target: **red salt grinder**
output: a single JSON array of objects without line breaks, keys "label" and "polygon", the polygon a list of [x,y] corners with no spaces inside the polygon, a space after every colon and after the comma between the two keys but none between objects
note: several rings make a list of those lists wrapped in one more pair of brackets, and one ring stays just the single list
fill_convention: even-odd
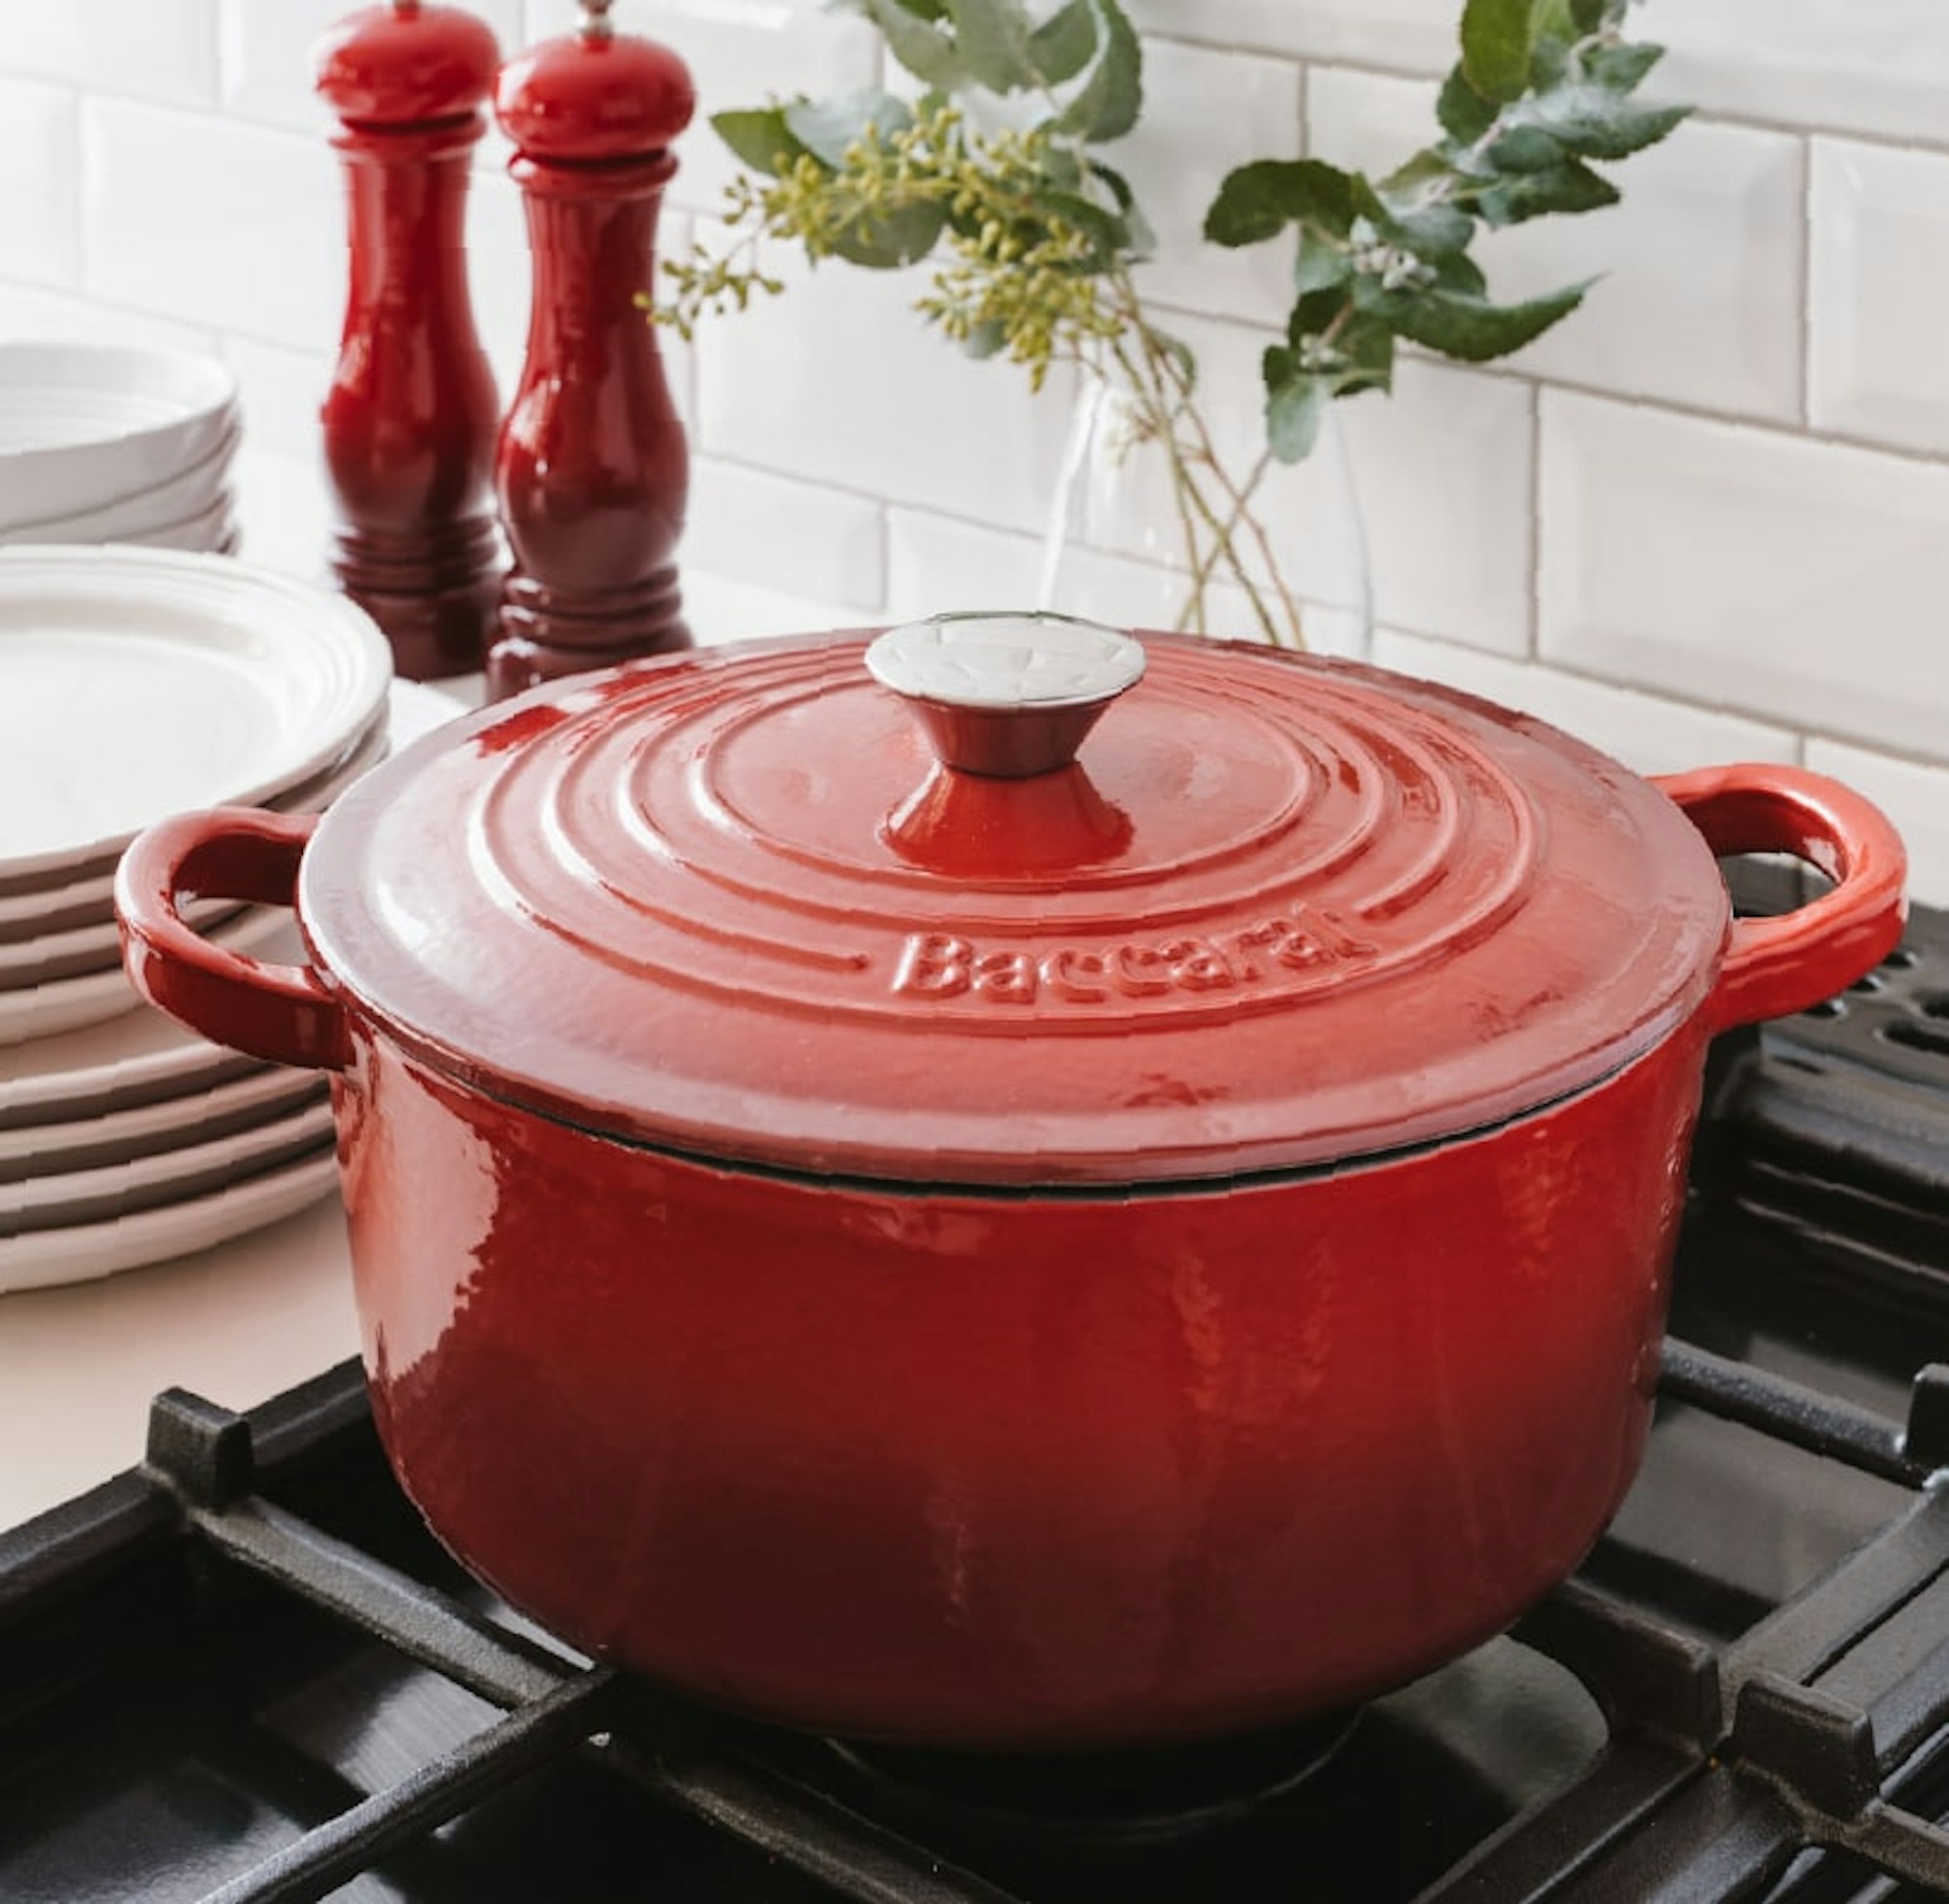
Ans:
[{"label": "red salt grinder", "polygon": [[339,356],[322,413],[325,459],[338,509],[333,567],[344,590],[387,633],[400,674],[425,680],[478,671],[492,626],[504,559],[493,511],[491,469],[499,407],[491,372],[476,329],[468,284],[464,226],[472,149],[485,131],[484,106],[501,55],[486,24],[457,9],[399,0],[352,15],[324,38],[315,55],[317,86],[343,122],[333,146],[342,154],[349,209],[350,286]]},{"label": "red salt grinder", "polygon": [[674,558],[688,490],[688,449],[667,382],[657,338],[635,299],[653,286],[655,230],[663,193],[677,165],[668,147],[692,117],[696,94],[684,64],[667,49],[643,38],[614,34],[607,0],[584,0],[579,30],[541,45],[502,69],[495,112],[517,150],[511,169],[525,197],[534,277],[526,362],[500,438],[495,476],[503,521],[514,555],[487,667],[488,695],[498,699],[544,681],[640,656],[688,648]]}]

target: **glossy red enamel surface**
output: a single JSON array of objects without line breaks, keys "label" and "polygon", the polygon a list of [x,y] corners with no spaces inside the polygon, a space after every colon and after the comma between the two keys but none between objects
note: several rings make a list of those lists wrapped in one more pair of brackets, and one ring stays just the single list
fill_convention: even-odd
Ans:
[{"label": "glossy red enamel surface", "polygon": [[463,9],[438,6],[383,5],[363,8],[336,23],[317,44],[312,57],[317,88],[343,119],[355,125],[395,129],[473,116],[488,97],[500,60],[498,44],[487,24]]},{"label": "glossy red enamel surface", "polygon": [[534,273],[526,358],[495,451],[495,487],[515,565],[507,582],[486,669],[491,698],[638,656],[688,648],[675,560],[688,496],[688,443],[668,384],[657,334],[635,300],[654,289],[656,230],[663,193],[677,165],[668,148],[695,105],[687,72],[669,50],[635,37],[553,40],[505,68],[496,94],[496,112],[518,152],[511,170],[523,193]]},{"label": "glossy red enamel surface", "polygon": [[696,91],[686,66],[670,49],[635,34],[597,35],[585,31],[550,39],[505,65],[496,88],[496,112],[511,138],[529,158],[579,164],[641,158],[665,149],[688,125],[696,109]]},{"label": "glossy red enamel surface", "polygon": [[327,818],[303,872],[302,911],[325,968],[406,1043],[493,1093],[639,1141],[790,1167],[914,1181],[1145,1182],[1276,1168],[1374,1152],[1491,1123],[1588,1084],[1672,1031],[1705,997],[1728,924],[1712,854],[1668,800],[1564,736],[1435,689],[1273,652],[1154,637],[1145,678],[1106,708],[1070,769],[1013,781],[938,768],[909,705],[866,676],[855,638],[707,651],[484,712],[364,782]]},{"label": "glossy red enamel surface", "polygon": [[468,1093],[363,1036],[340,1095],[342,1148],[367,1362],[383,1437],[406,1488],[452,1549],[517,1605],[584,1647],[708,1698],[821,1730],[1007,1746],[1129,1743],[1264,1725],[1343,1704],[1408,1678],[1496,1630],[1575,1565],[1629,1483],[1646,1425],[1701,1047],[1689,1031],[1581,1098],[1493,1135],[1383,1165],[1220,1192],[1089,1200],[905,1195],[752,1177],[625,1149]]},{"label": "glossy red enamel surface", "polygon": [[499,54],[492,34],[480,21],[457,10],[374,8],[356,16],[321,48],[318,84],[346,124],[335,143],[344,164],[350,273],[339,353],[321,415],[325,454],[338,514],[333,565],[341,584],[388,634],[399,672],[410,678],[441,678],[480,668],[504,566],[493,517],[491,476],[500,403],[474,320],[467,270],[465,217],[474,148],[485,127],[482,112]]}]

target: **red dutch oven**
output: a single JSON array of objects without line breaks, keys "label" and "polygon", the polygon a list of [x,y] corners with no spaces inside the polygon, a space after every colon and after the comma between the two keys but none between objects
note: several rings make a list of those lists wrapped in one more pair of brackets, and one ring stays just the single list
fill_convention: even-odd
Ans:
[{"label": "red dutch oven", "polygon": [[[203,1033],[261,1056],[332,1070],[366,1368],[389,1458],[435,1532],[508,1600],[588,1651],[746,1712],[842,1733],[1015,1749],[1109,1746],[1245,1730],[1334,1708],[1408,1679],[1496,1631],[1578,1564],[1633,1478],[1649,1416],[1687,1158],[1710,1035],[1818,1002],[1868,970],[1897,939],[1904,856],[1885,819],[1842,786],[1787,767],[1744,766],[1648,782],[1540,722],[1431,685],[1280,652],[1023,618],[948,618],[898,631],[702,651],[558,683],[463,719],[372,774],[318,822],[234,810],[170,820],[136,842],[119,876],[129,971],[150,999]],[[311,965],[268,968],[198,939],[178,910],[192,896],[295,903]],[[1714,853],[1796,854],[1838,884],[1787,918],[1733,922]]]}]

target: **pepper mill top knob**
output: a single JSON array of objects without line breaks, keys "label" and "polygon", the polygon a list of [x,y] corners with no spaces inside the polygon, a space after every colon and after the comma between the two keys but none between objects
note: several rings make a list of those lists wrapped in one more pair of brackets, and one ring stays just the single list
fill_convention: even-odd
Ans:
[{"label": "pepper mill top knob", "polygon": [[317,89],[353,129],[398,129],[464,120],[487,100],[500,60],[498,42],[484,22],[458,8],[420,5],[417,0],[394,0],[393,4],[367,7],[338,22],[314,46],[313,62]]},{"label": "pepper mill top knob", "polygon": [[662,153],[690,123],[697,101],[690,71],[672,51],[644,37],[617,34],[609,17],[613,0],[582,0],[582,23],[577,31],[542,43],[502,69],[494,105],[503,129],[526,159],[572,164],[649,158]]}]

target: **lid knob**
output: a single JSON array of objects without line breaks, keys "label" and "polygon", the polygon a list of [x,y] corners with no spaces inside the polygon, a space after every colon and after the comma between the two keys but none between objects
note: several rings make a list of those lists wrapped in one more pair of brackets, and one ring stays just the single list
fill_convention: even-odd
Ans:
[{"label": "lid knob", "polygon": [[369,6],[337,22],[315,46],[313,59],[316,87],[348,124],[358,127],[407,129],[465,119],[474,114],[488,96],[501,57],[496,39],[485,23],[457,7],[419,4],[419,0],[392,0],[392,4]]},{"label": "lid knob", "polygon": [[984,777],[1021,779],[1065,768],[1107,704],[1143,677],[1146,657],[1141,643],[1127,633],[1065,616],[1024,613],[942,615],[889,630],[869,645],[864,662],[876,680],[909,701],[942,766]]}]

